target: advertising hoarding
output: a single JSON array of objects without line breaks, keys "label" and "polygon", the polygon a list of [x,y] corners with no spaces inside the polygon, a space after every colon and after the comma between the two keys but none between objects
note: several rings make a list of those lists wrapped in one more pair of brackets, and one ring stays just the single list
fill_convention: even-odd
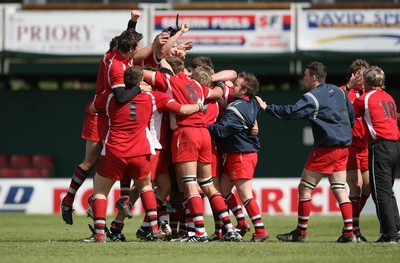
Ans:
[{"label": "advertising hoarding", "polygon": [[298,12],[297,16],[298,34],[297,32],[298,49],[304,51],[317,50],[315,51],[356,52],[400,52],[400,9],[373,9],[369,10],[355,9],[343,9],[337,10],[333,9],[325,10],[305,10],[303,9]]}]

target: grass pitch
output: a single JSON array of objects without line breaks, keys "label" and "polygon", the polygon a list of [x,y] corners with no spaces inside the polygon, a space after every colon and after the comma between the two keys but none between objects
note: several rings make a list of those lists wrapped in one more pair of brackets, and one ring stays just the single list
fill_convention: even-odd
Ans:
[{"label": "grass pitch", "polygon": [[[80,241],[91,234],[87,225],[91,220],[83,216],[74,216],[74,224],[71,226],[64,223],[59,215],[0,214],[0,262],[4,263],[31,262],[54,262],[61,263],[82,262],[86,263],[95,262],[139,262],[186,263],[205,262],[209,263],[240,262],[248,263],[253,262],[306,262],[310,263],[341,262],[400,262],[400,244],[390,244],[374,243],[379,237],[379,229],[378,222],[375,216],[361,216],[361,223],[362,234],[371,242],[365,244],[340,244],[335,242],[341,233],[342,221],[340,216],[310,216],[307,243],[286,243],[278,242],[275,236],[279,233],[289,232],[295,228],[297,220],[294,216],[263,216],[264,221],[270,234],[270,238],[267,242],[261,243],[249,242],[252,231],[246,235],[243,242],[239,243],[211,242],[205,243],[142,242],[136,239],[135,233],[140,225],[142,217],[136,217],[126,221],[124,232],[129,242],[121,243],[114,243],[108,240],[106,244],[88,244]],[[206,217],[206,228],[210,236],[213,231],[212,217]],[[107,219],[108,225],[114,219],[110,216]]]}]

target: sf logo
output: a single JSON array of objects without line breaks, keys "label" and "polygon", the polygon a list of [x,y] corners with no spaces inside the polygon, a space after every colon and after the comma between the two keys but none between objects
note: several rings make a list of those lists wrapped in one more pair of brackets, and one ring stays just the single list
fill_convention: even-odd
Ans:
[{"label": "sf logo", "polygon": [[277,15],[272,15],[268,16],[266,15],[262,15],[264,16],[260,16],[258,20],[258,27],[262,28],[271,27],[272,27],[276,24],[277,24],[279,16]]}]

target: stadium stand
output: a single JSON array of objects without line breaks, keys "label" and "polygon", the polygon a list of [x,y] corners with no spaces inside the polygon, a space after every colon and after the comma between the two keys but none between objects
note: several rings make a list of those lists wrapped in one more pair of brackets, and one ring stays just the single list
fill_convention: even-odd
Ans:
[{"label": "stadium stand", "polygon": [[20,170],[20,174],[22,178],[49,178],[50,176],[50,172],[48,169],[44,168],[32,167],[27,167],[29,168],[24,168]]},{"label": "stadium stand", "polygon": [[12,154],[10,158],[10,167],[17,168],[23,168],[30,167],[31,165],[31,159],[29,155],[27,154]]},{"label": "stadium stand", "polygon": [[54,165],[53,160],[51,155],[43,154],[34,154],[32,157],[32,165],[36,167],[40,167],[53,168]]},{"label": "stadium stand", "polygon": [[21,170],[20,168],[10,167],[6,167],[4,168],[0,168],[0,178],[17,178],[21,177]]},{"label": "stadium stand", "polygon": [[10,155],[4,154],[0,154],[0,178],[48,178],[53,176],[55,167],[54,161],[52,156],[48,154],[34,154],[31,156],[28,154],[14,154]]},{"label": "stadium stand", "polygon": [[51,155],[43,154],[34,154],[32,157],[32,167],[34,168],[38,168],[42,170],[46,170],[48,174],[49,175],[44,177],[47,177],[51,176],[53,175],[54,167],[54,163],[53,159]]},{"label": "stadium stand", "polygon": [[4,168],[9,166],[9,159],[8,155],[4,154],[0,154],[0,168]]}]

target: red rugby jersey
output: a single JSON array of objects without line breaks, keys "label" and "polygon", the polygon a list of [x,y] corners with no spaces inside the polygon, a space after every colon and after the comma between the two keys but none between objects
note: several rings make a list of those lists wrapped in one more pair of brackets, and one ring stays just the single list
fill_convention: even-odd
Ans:
[{"label": "red rugby jersey", "polygon": [[[368,133],[365,127],[363,122],[362,117],[358,117],[357,119],[356,117],[352,131],[353,135],[352,146],[358,148],[363,148],[368,147]],[[347,95],[352,104],[353,104],[355,100],[363,94],[363,92],[357,89],[353,88],[348,91]]]},{"label": "red rugby jersey", "polygon": [[[208,87],[200,84],[196,81],[188,78],[186,76],[183,72],[179,72],[177,75],[173,76],[163,73],[157,72],[153,72],[152,79],[152,84],[158,91],[164,92],[171,97],[181,104],[191,104],[196,103],[200,101],[204,103],[204,100],[210,95]],[[170,113],[170,121],[171,129],[175,129],[178,127],[206,127],[205,118],[203,112],[198,112],[188,116],[183,116],[177,115]]]},{"label": "red rugby jersey", "polygon": [[353,104],[356,117],[363,117],[364,124],[369,132],[370,137],[372,141],[383,140],[399,140],[399,130],[397,124],[397,107],[393,98],[382,89],[381,89],[367,91],[361,96],[355,100]]},{"label": "red rugby jersey", "polygon": [[112,50],[107,52],[102,56],[102,57],[99,62],[99,68],[97,76],[96,85],[96,94],[98,94],[104,91],[106,88],[108,84],[107,83],[107,76],[106,72],[107,62],[116,54],[117,50],[115,49]]},{"label": "red rugby jersey", "polygon": [[105,110],[109,118],[109,128],[102,154],[105,155],[110,154],[117,157],[130,157],[148,154],[155,154],[153,142],[149,129],[149,124],[152,112],[152,97],[146,93],[139,94],[129,102],[121,105],[116,102],[111,91],[107,99]]},{"label": "red rugby jersey", "polygon": [[180,104],[166,94],[162,92],[156,91],[151,91],[150,94],[152,97],[153,107],[152,116],[150,122],[150,131],[155,140],[154,143],[156,149],[166,149],[168,145],[168,132],[169,127],[164,116],[165,111],[176,113],[179,113],[181,106]]},{"label": "red rugby jersey", "polygon": [[110,55],[110,59],[107,60],[105,70],[106,70],[105,74],[106,78],[105,83],[105,89],[109,89],[111,90],[118,87],[125,87],[124,78],[124,73],[127,68],[133,66],[133,60],[131,59],[127,59],[124,57],[122,55],[117,49],[116,51],[111,53]]}]

